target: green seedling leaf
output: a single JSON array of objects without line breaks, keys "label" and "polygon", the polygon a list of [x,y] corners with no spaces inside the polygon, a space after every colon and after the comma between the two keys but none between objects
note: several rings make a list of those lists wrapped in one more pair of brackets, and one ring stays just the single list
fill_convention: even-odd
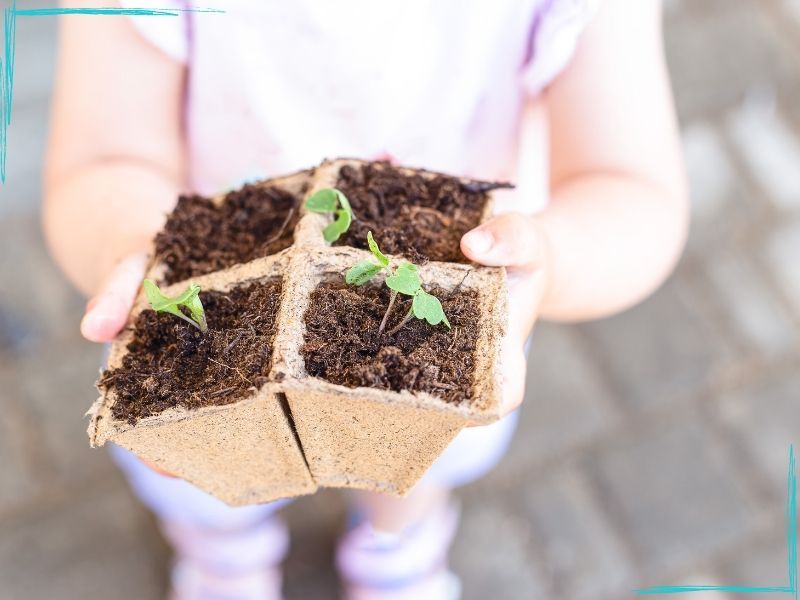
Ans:
[{"label": "green seedling leaf", "polygon": [[368,260],[361,261],[347,271],[345,275],[345,283],[359,286],[364,284],[370,280],[382,270],[387,269],[388,271],[389,259],[381,253],[373,237],[371,232],[368,232],[367,238],[370,249],[378,261],[378,265]]},{"label": "green seedling leaf", "polygon": [[324,228],[323,233],[324,239],[328,242],[332,242],[338,240],[340,236],[347,231],[352,221],[353,217],[352,209],[348,199],[340,190],[333,188],[324,188],[316,192],[306,200],[305,206],[307,210],[317,213],[331,214],[335,214],[335,219]]},{"label": "green seedling leaf", "polygon": [[[157,312],[167,312],[186,321],[204,332],[208,330],[204,310],[199,297],[200,287],[192,283],[184,292],[173,298],[164,295],[155,283],[149,279],[144,279],[143,286],[146,296],[152,308]],[[181,305],[186,307],[191,314],[191,318],[187,316],[180,310]]]},{"label": "green seedling leaf", "polygon": [[305,206],[307,210],[317,213],[332,213],[337,209],[339,202],[339,198],[337,194],[338,190],[331,188],[325,188],[318,191],[306,200]]},{"label": "green seedling leaf", "polygon": [[183,303],[189,310],[193,321],[197,323],[201,331],[207,331],[207,324],[204,309],[199,297],[200,287],[193,283],[189,288],[193,288],[193,294]]},{"label": "green seedling leaf", "polygon": [[433,326],[443,322],[448,328],[452,328],[443,310],[441,303],[438,298],[420,289],[413,298],[412,305],[412,310],[415,317],[419,319],[423,319]]},{"label": "green seedling leaf", "polygon": [[341,191],[335,188],[332,188],[336,195],[337,199],[343,210],[349,214],[352,220],[352,209],[348,199]]},{"label": "green seedling leaf", "polygon": [[170,307],[175,301],[164,295],[153,281],[149,279],[145,279],[143,283],[143,287],[149,302],[152,308],[157,311],[163,311]]},{"label": "green seedling leaf", "polygon": [[374,239],[372,232],[370,231],[367,235],[368,246],[372,253],[381,265],[385,267],[389,266],[389,258],[382,253]]},{"label": "green seedling leaf", "polygon": [[368,260],[365,260],[358,263],[347,271],[345,277],[346,284],[360,286],[368,282],[384,268],[382,265],[375,264]]},{"label": "green seedling leaf", "polygon": [[416,266],[411,263],[405,262],[400,265],[391,276],[386,277],[385,282],[388,287],[395,291],[406,295],[413,296],[421,290],[421,281]]},{"label": "green seedling leaf", "polygon": [[352,220],[352,213],[344,209],[337,209],[335,213],[337,217],[323,229],[323,237],[327,242],[331,242],[335,241],[348,230]]}]

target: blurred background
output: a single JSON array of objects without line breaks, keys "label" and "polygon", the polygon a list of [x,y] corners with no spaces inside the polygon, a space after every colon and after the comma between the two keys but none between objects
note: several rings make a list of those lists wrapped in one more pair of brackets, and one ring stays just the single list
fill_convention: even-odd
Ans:
[{"label": "blurred background", "polygon": [[[521,427],[509,456],[488,478],[462,491],[464,517],[453,555],[454,566],[465,582],[465,599],[633,599],[632,588],[660,584],[786,585],[785,506],[788,445],[800,440],[800,0],[670,0],[665,3],[666,43],[691,177],[694,219],[688,249],[675,275],[653,298],[621,316],[583,326],[537,326]],[[53,71],[55,21],[49,18],[18,20],[13,122],[10,130],[7,181],[0,191],[0,599],[154,599],[164,597],[169,554],[148,514],[138,506],[103,450],[89,450],[82,415],[95,397],[93,386],[101,350],[81,340],[77,327],[84,303],[49,261],[39,228],[40,176]],[[287,509],[296,537],[287,570],[287,598],[335,599],[336,579],[330,565],[332,546],[343,516],[341,496],[325,491]],[[726,599],[726,594],[693,594],[691,598]]]}]

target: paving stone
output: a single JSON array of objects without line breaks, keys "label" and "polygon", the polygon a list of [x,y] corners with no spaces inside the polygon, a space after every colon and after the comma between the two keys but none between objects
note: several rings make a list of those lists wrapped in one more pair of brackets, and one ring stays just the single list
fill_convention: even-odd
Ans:
[{"label": "paving stone", "polygon": [[[720,137],[712,125],[705,122],[699,122],[684,128],[682,132],[683,149],[690,183],[693,221],[699,220],[706,225],[712,220],[719,217],[723,209],[731,209],[727,205],[736,188],[736,178],[734,170]],[[704,226],[699,233],[704,233],[708,230]]]},{"label": "paving stone", "polygon": [[35,329],[32,323],[22,319],[19,315],[13,314],[3,306],[0,301],[0,352],[11,355],[12,354],[22,353],[30,349],[34,342],[36,337]]},{"label": "paving stone", "polygon": [[113,469],[107,454],[103,449],[90,449],[86,432],[87,421],[84,415],[97,395],[94,385],[101,362],[101,347],[85,342],[76,332],[73,336],[41,348],[36,354],[20,357],[17,372],[21,382],[19,401],[39,425],[44,436],[40,443],[48,453],[60,476],[69,481],[79,481]]},{"label": "paving stone", "polygon": [[797,22],[798,26],[800,26],[800,0],[783,0],[782,4],[787,13]]},{"label": "paving stone", "polygon": [[27,600],[103,600],[114,597],[134,598],[138,600],[161,599],[164,594],[164,570],[156,560],[158,547],[152,543],[152,527],[120,481],[116,480],[101,489],[79,496],[46,512],[29,514],[26,518],[0,528],[0,578],[3,598],[23,598]]},{"label": "paving stone", "polygon": [[[24,107],[39,101],[48,100],[52,90],[54,74],[57,37],[57,17],[19,17],[16,22],[16,42],[15,65],[14,100],[15,108]],[[53,6],[45,2],[36,2],[42,7]],[[25,4],[35,4],[30,0],[26,0]]]},{"label": "paving stone", "polygon": [[451,563],[454,570],[462,579],[464,600],[483,600],[489,598],[493,600],[517,600],[522,597],[531,600],[551,598],[544,586],[534,558],[530,555],[531,527],[527,520],[515,515],[496,498],[485,498],[481,501],[473,494],[464,505],[461,527],[451,554]]},{"label": "paving stone", "polygon": [[797,410],[800,397],[800,369],[795,368],[785,373],[766,373],[758,380],[746,386],[726,393],[718,399],[721,419],[736,432],[762,470],[770,479],[777,496],[782,497],[786,485],[789,445],[800,443],[800,427],[798,427]]},{"label": "paving stone", "polygon": [[5,185],[0,186],[0,217],[34,213],[38,208],[41,196],[41,173],[46,143],[50,97],[53,81],[57,18],[17,18],[15,74],[12,120],[8,133],[7,148],[7,176]]},{"label": "paving stone", "polygon": [[654,407],[672,399],[692,394],[713,376],[716,369],[721,368],[729,359],[729,351],[720,334],[697,310],[698,300],[684,282],[677,277],[672,277],[660,290],[641,304],[619,315],[580,326],[582,332],[591,343],[591,351],[617,382],[623,402],[633,409],[640,410]]},{"label": "paving stone", "polygon": [[83,307],[83,300],[64,278],[47,254],[37,215],[0,218],[0,281],[14,283],[4,286],[0,301],[8,318],[23,324],[32,343],[25,346],[26,350],[35,349],[37,344],[53,338],[73,334],[78,326]]},{"label": "paving stone", "polygon": [[679,114],[683,122],[690,122],[703,117],[713,117],[726,109],[735,107],[745,98],[754,85],[772,84],[781,94],[791,97],[798,91],[797,68],[792,56],[788,53],[763,14],[763,3],[750,0],[705,0],[701,2],[683,2],[681,12],[667,13],[665,23],[665,47]]},{"label": "paving stone", "polygon": [[649,580],[653,575],[695,565],[713,553],[741,539],[758,525],[758,511],[728,461],[709,437],[709,433],[696,420],[695,413],[671,420],[663,419],[639,431],[634,431],[588,458],[587,464],[596,481],[605,508],[612,511],[617,523],[625,533],[642,568],[641,575]]},{"label": "paving stone", "polygon": [[678,15],[683,8],[683,4],[681,0],[664,0],[663,5],[665,14],[672,16]]},{"label": "paving stone", "polygon": [[[765,540],[759,540],[747,546],[740,554],[725,562],[721,568],[722,575],[720,577],[726,585],[747,586],[788,586],[787,548],[785,536],[776,534]],[[773,600],[784,596],[773,593],[756,593],[742,597],[751,600]]]},{"label": "paving stone", "polygon": [[800,218],[784,223],[772,233],[767,243],[766,251],[767,259],[775,276],[792,303],[794,307],[796,315],[800,316],[800,259]]},{"label": "paving stone", "polygon": [[747,240],[753,230],[767,219],[763,205],[754,195],[752,188],[745,185],[736,169],[718,128],[707,121],[691,123],[682,132],[683,147],[689,179],[691,198],[691,216],[687,252],[701,261],[711,260],[722,251],[740,245],[743,240]]},{"label": "paving stone", "polygon": [[501,464],[497,476],[506,473],[510,475],[535,463],[558,455],[607,431],[616,421],[609,393],[603,386],[597,366],[575,340],[571,326],[540,323],[535,328],[528,363],[526,398],[523,405],[519,427],[508,455]]},{"label": "paving stone", "polygon": [[46,143],[49,107],[49,102],[46,98],[33,103],[19,106],[15,109],[11,125],[8,131],[6,183],[0,187],[0,217],[35,214],[40,204],[42,193],[42,172]]},{"label": "paving stone", "polygon": [[776,208],[787,211],[800,210],[800,139],[796,132],[792,131],[774,107],[774,103],[754,101],[745,103],[727,117],[728,130],[739,152],[749,167],[751,175],[765,192]]},{"label": "paving stone", "polygon": [[533,524],[535,540],[546,558],[543,568],[550,581],[550,587],[560,597],[576,600],[622,596],[631,589],[632,569],[621,544],[613,532],[605,516],[594,503],[586,482],[578,472],[568,467],[554,472],[545,479],[533,480],[523,486],[522,499],[525,517]]},{"label": "paving stone", "polygon": [[333,566],[336,537],[344,527],[346,520],[345,494],[332,490],[325,490],[307,498],[300,498],[281,511],[289,523],[292,538],[290,553],[284,565],[284,594],[287,600],[335,600],[340,597],[338,577]]},{"label": "paving stone", "polygon": [[708,264],[711,279],[719,292],[718,296],[729,316],[731,324],[743,339],[747,341],[756,352],[766,355],[782,354],[795,349],[798,343],[798,332],[790,317],[750,259],[739,254],[730,254],[716,258]]},{"label": "paving stone", "polygon": [[5,513],[24,504],[37,493],[41,491],[41,483],[37,478],[34,466],[26,455],[23,437],[27,433],[20,422],[10,411],[8,398],[15,393],[16,386],[10,379],[4,368],[0,373],[0,385],[2,389],[0,396],[0,408],[3,412],[3,416],[0,420],[0,475],[0,515]]}]

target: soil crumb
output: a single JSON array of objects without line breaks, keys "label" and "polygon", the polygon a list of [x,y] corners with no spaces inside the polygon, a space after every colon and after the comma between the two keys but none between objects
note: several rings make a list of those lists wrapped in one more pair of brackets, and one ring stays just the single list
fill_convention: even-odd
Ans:
[{"label": "soil crumb", "polygon": [[181,196],[161,232],[155,238],[156,257],[167,266],[164,282],[169,284],[212,272],[279,252],[292,244],[294,227],[299,219],[299,199],[281,188],[246,185],[242,188],[228,193],[220,206],[216,206],[210,199],[199,196]]},{"label": "soil crumb", "polygon": [[371,230],[383,252],[390,254],[401,254],[413,262],[422,263],[427,261],[468,262],[460,250],[460,240],[464,233],[478,225],[490,190],[509,185],[479,182],[463,183],[453,177],[437,175],[432,178],[419,175],[406,175],[385,162],[377,162],[360,167],[346,166],[341,168],[336,186],[346,195],[351,204],[355,218],[347,233],[338,240],[337,244],[367,249],[366,234]]},{"label": "soil crumb", "polygon": [[369,387],[397,391],[427,392],[451,403],[469,402],[472,389],[479,315],[477,292],[462,290],[449,292],[439,289],[428,290],[441,300],[452,329],[448,330],[443,324],[432,326],[414,317],[394,334],[388,334],[402,319],[410,307],[410,299],[397,298],[384,333],[379,334],[378,329],[389,301],[389,291],[385,286],[367,285],[356,287],[337,282],[329,282],[319,285],[312,294],[310,306],[305,315],[306,337],[301,350],[308,374],[348,387]]},{"label": "soil crumb", "polygon": [[209,330],[205,333],[172,315],[161,313],[148,309],[142,312],[135,321],[135,333],[120,367],[105,372],[98,383],[102,389],[115,391],[118,396],[112,407],[113,417],[133,423],[141,418],[158,414],[172,407],[198,408],[203,406],[229,404],[245,396],[266,382],[271,366],[272,343],[275,332],[275,319],[281,292],[281,281],[273,280],[236,288],[228,292],[201,292],[200,297],[206,313]]}]

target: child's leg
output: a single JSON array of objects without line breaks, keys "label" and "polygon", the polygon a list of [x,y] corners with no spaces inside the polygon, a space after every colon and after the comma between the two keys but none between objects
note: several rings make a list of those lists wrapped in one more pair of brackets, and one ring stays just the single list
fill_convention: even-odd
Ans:
[{"label": "child's leg", "polygon": [[111,454],[126,476],[135,494],[157,517],[163,533],[175,551],[175,563],[171,574],[174,598],[187,599],[208,597],[221,598],[279,598],[281,583],[279,566],[288,551],[289,537],[285,524],[274,514],[286,501],[233,509],[185,481],[161,475],[145,465],[134,454],[113,445]]},{"label": "child's leg", "polygon": [[360,492],[353,495],[356,511],[354,525],[340,541],[337,551],[337,566],[347,586],[348,597],[355,599],[387,598],[398,599],[455,598],[458,594],[457,580],[447,569],[447,555],[457,528],[459,508],[449,495],[451,489],[478,479],[494,467],[506,451],[515,430],[518,416],[517,411],[493,425],[466,429],[457,436],[410,494],[402,499],[376,493]]},{"label": "child's leg", "polygon": [[377,493],[357,491],[352,494],[353,503],[357,508],[362,518],[370,524],[371,528],[377,532],[389,534],[396,534],[402,532],[408,525],[418,521],[435,509],[447,505],[450,500],[450,489],[436,485],[417,485],[409,495],[403,498]]}]

